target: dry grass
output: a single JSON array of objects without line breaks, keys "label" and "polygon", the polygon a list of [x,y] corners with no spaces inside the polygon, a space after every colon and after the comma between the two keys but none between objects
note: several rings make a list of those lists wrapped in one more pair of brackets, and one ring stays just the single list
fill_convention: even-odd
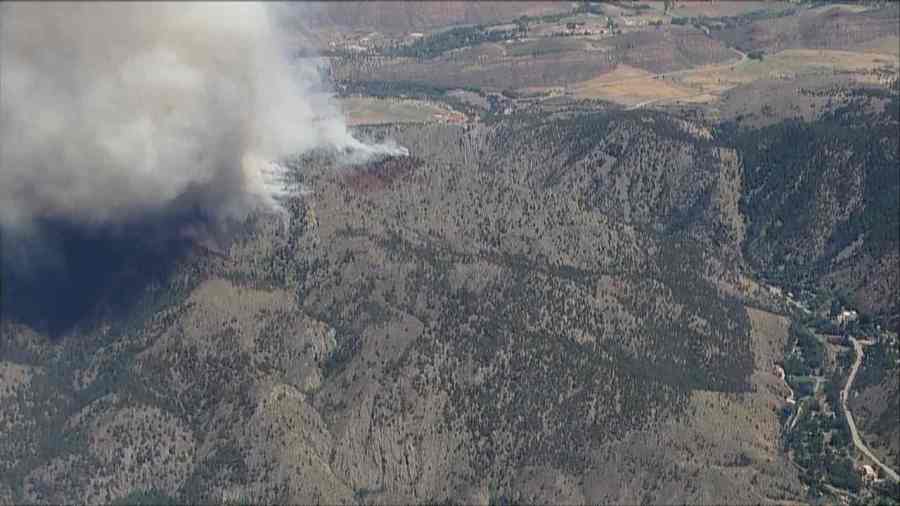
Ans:
[{"label": "dry grass", "polygon": [[889,55],[894,57],[895,61],[900,55],[900,37],[893,35],[882,37],[867,42],[856,47],[857,50],[864,53],[879,53],[883,55]]},{"label": "dry grass", "polygon": [[[440,60],[421,62],[404,62],[388,64],[363,73],[359,78],[395,82],[411,81],[451,88],[474,87],[495,91],[536,86],[558,86],[589,79],[613,66],[604,58],[599,58],[595,51],[571,51],[563,53],[539,55],[535,57],[512,58],[508,57],[485,61],[473,60]],[[339,77],[352,75],[345,69],[337,72]]]},{"label": "dry grass", "polygon": [[569,91],[579,99],[603,99],[627,105],[633,105],[644,101],[665,98],[673,99],[687,97],[696,93],[692,88],[674,85],[664,80],[653,78],[650,72],[625,65],[620,65],[611,72],[602,74],[596,78],[578,83],[572,86]]},{"label": "dry grass", "polygon": [[722,93],[737,86],[761,80],[791,80],[803,77],[819,75],[824,77],[846,72],[859,73],[859,80],[869,82],[877,82],[877,77],[864,74],[869,71],[885,67],[892,67],[896,70],[900,66],[896,57],[888,54],[855,52],[835,50],[803,49],[790,49],[765,57],[762,61],[748,60],[732,66],[719,66],[673,76],[673,80],[680,86],[695,90],[694,94],[704,94],[708,98],[714,100]]},{"label": "dry grass", "polygon": [[[342,498],[352,495],[352,490],[335,475],[328,459],[333,441],[324,422],[319,414],[306,400],[303,392],[291,385],[277,383],[261,389],[258,406],[252,424],[261,428],[261,432],[274,434],[270,451],[278,456],[274,465],[278,466],[279,473],[289,478],[288,492],[292,502],[300,504],[318,502],[329,504],[339,504]],[[315,484],[310,487],[304,480]],[[265,444],[260,441],[257,449]],[[299,425],[296,420],[304,420]]]},{"label": "dry grass", "polygon": [[[869,386],[858,392],[858,396],[853,399],[850,407],[859,425],[863,438],[871,450],[886,464],[896,469],[900,462],[900,428],[895,425],[878,428],[880,419],[882,424],[884,420],[896,419],[896,411],[892,415],[891,396],[896,398],[897,392],[896,383],[891,384],[892,380],[888,378],[879,384]],[[896,409],[895,403],[892,409]]]},{"label": "dry grass", "polygon": [[12,394],[21,386],[27,386],[32,376],[28,367],[10,362],[0,362],[0,400]]},{"label": "dry grass", "polygon": [[780,429],[776,413],[784,398],[785,390],[780,389],[771,364],[775,357],[780,355],[788,330],[788,319],[769,312],[748,308],[751,324],[751,338],[755,359],[751,392],[736,394],[698,390],[690,395],[687,415],[663,422],[653,431],[632,433],[621,441],[609,445],[601,449],[601,455],[609,460],[609,465],[586,474],[584,489],[588,497],[597,502],[623,504],[636,504],[645,496],[647,483],[625,469],[634,468],[631,459],[653,461],[661,473],[684,473],[703,486],[697,488],[674,482],[661,484],[666,503],[711,504],[744,504],[759,503],[802,504],[803,490],[793,467],[778,447]]},{"label": "dry grass", "polygon": [[[736,16],[763,9],[775,11],[785,9],[792,5],[788,2],[762,1],[718,1],[714,2],[678,1],[675,8],[668,13],[676,17],[688,17],[705,16],[709,17],[728,16]],[[663,2],[645,2],[662,10],[663,6]]]},{"label": "dry grass", "polygon": [[631,105],[678,101],[682,103],[707,103],[717,101],[721,94],[735,87],[763,80],[791,80],[812,76],[831,76],[842,73],[854,73],[856,80],[869,83],[879,83],[879,77],[872,72],[877,69],[892,68],[896,72],[900,66],[897,55],[876,51],[879,47],[888,45],[891,41],[881,40],[869,52],[812,49],[788,49],[767,57],[761,61],[749,59],[736,64],[706,65],[691,70],[670,73],[657,76],[651,73],[631,66],[621,65],[611,72],[602,74],[592,79],[574,84],[568,91],[578,98],[603,99],[626,105]]},{"label": "dry grass", "polygon": [[773,55],[768,61],[787,66],[797,66],[833,68],[837,70],[852,71],[861,71],[886,65],[896,66],[900,65],[896,57],[874,53],[865,53],[837,50],[809,49],[789,49]]},{"label": "dry grass", "polygon": [[[505,45],[505,52],[506,56],[517,57],[530,56],[533,54],[555,54],[573,51],[577,51],[590,50],[592,46],[588,40],[583,38],[546,37],[517,43]],[[558,31],[558,26],[554,25],[553,31]]]},{"label": "dry grass", "polygon": [[[792,479],[781,482],[789,468],[786,462],[779,453],[777,444],[780,429],[774,412],[776,407],[781,404],[784,393],[781,383],[774,371],[773,365],[775,360],[782,357],[784,343],[788,335],[789,322],[787,318],[776,314],[748,307],[747,311],[751,321],[751,337],[755,361],[755,370],[751,378],[754,392],[736,396],[714,392],[697,391],[692,395],[691,403],[694,437],[710,446],[707,455],[711,462],[711,470],[734,475],[735,481],[749,483],[754,475],[767,482],[789,485]],[[732,467],[728,461],[741,452],[756,464],[746,467]],[[775,499],[778,495],[768,492],[760,494],[768,500]]]},{"label": "dry grass", "polygon": [[787,338],[790,322],[786,317],[769,312],[753,308],[747,308],[748,315],[751,319],[756,368],[767,372],[771,370],[775,360],[783,359],[783,348]]},{"label": "dry grass", "polygon": [[565,87],[553,86],[540,87],[537,86],[533,87],[528,87],[517,89],[516,91],[524,96],[530,97],[531,96],[546,96],[550,97],[564,95],[566,91]]},{"label": "dry grass", "polygon": [[460,119],[461,114],[445,109],[421,100],[411,100],[385,99],[366,97],[351,97],[338,100],[350,125],[364,125],[439,121],[450,119]]},{"label": "dry grass", "polygon": [[257,290],[236,286],[226,280],[215,279],[203,283],[194,291],[189,299],[192,309],[185,317],[185,334],[210,346],[218,345],[209,337],[224,328],[233,328],[238,338],[238,343],[243,350],[252,350],[254,338],[259,335],[264,321],[260,317],[263,311],[274,310],[290,310],[293,299],[292,295],[286,292]]}]

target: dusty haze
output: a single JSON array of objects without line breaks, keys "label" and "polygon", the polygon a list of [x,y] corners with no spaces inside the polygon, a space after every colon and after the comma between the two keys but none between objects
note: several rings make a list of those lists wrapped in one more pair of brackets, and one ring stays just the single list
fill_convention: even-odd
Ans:
[{"label": "dusty haze", "polygon": [[249,204],[269,202],[280,189],[278,159],[323,145],[358,152],[391,149],[363,145],[350,135],[322,87],[315,64],[291,59],[287,40],[296,45],[297,36],[278,29],[277,5],[248,3],[3,3],[0,54],[2,94],[0,188],[0,222],[7,230],[25,228],[38,219],[64,220],[79,225],[104,225],[127,222],[160,210],[188,192],[217,213],[245,212]]}]

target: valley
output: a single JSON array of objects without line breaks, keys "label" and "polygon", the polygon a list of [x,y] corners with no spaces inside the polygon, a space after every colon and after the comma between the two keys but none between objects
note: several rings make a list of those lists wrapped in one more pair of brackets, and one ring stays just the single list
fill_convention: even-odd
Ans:
[{"label": "valley", "polygon": [[[900,159],[900,8],[892,2],[663,2],[311,2],[288,5],[283,16],[295,27],[298,59],[314,54],[334,111],[365,146],[401,146],[409,152],[354,159],[339,149],[317,146],[282,159],[284,189],[273,208],[219,216],[197,204],[152,217],[144,227],[87,228],[50,224],[60,252],[53,269],[24,274],[3,265],[0,326],[0,504],[288,503],[293,504],[780,504],[897,505],[900,300]],[[315,129],[334,128],[334,118],[316,116]]]}]

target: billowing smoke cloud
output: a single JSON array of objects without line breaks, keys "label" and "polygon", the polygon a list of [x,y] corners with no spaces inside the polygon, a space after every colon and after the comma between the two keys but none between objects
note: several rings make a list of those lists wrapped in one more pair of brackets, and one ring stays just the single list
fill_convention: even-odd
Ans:
[{"label": "billowing smoke cloud", "polygon": [[279,27],[276,5],[238,2],[208,3],[123,3],[95,2],[75,3],[7,2],[0,5],[0,99],[0,226],[8,229],[27,227],[37,219],[54,219],[82,225],[125,223],[157,211],[190,193],[216,213],[243,212],[251,202],[267,202],[281,190],[278,159],[318,147],[333,147],[343,151],[403,153],[402,148],[365,145],[352,137],[322,87],[315,64],[291,58],[295,36]]},{"label": "billowing smoke cloud", "polygon": [[2,278],[0,319],[17,320],[59,335],[109,303],[132,304],[144,286],[161,281],[191,243],[215,242],[235,219],[259,208],[278,210],[278,195],[285,191],[286,170],[278,162],[315,148],[328,148],[357,161],[378,154],[405,154],[403,147],[365,144],[352,137],[323,86],[315,60],[293,58],[302,49],[296,23],[303,4],[111,2],[58,3],[0,2],[0,271]]}]

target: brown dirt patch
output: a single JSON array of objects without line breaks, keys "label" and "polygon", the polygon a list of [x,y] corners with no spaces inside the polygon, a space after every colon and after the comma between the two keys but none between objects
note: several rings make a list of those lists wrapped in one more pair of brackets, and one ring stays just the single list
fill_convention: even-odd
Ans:
[{"label": "brown dirt patch", "polygon": [[367,193],[372,192],[378,192],[383,190],[397,179],[407,177],[413,174],[418,167],[422,165],[422,160],[415,157],[390,157],[354,170],[349,174],[345,176],[345,180],[354,191]]}]

